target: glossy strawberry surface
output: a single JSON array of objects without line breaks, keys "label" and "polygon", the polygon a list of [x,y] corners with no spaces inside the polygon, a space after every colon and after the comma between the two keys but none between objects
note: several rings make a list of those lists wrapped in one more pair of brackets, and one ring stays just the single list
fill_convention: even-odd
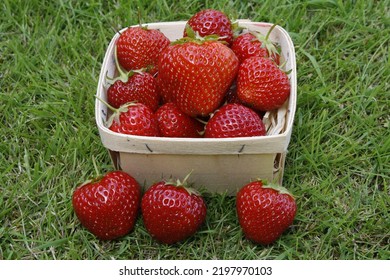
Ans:
[{"label": "glossy strawberry surface", "polygon": [[148,29],[145,27],[138,27],[130,27],[121,33],[116,43],[118,60],[121,66],[128,71],[135,70],[147,67],[152,74],[154,74],[158,71],[156,67],[159,55],[163,49],[167,47],[170,43],[169,39],[160,31],[155,29]]},{"label": "glossy strawberry surface", "polygon": [[145,193],[142,199],[141,206],[143,219],[145,227],[152,237],[162,243],[171,244],[182,241],[196,233],[205,220],[207,211],[206,205],[202,197],[196,194],[191,194],[184,187],[176,186],[162,182],[158,182],[151,186]]},{"label": "glossy strawberry surface", "polygon": [[159,70],[158,81],[159,90],[164,102],[174,102],[185,113],[191,116],[206,116],[219,107],[226,93],[236,76],[238,69],[238,59],[230,48],[218,42],[212,41],[204,42],[188,42],[175,44],[168,47],[163,51],[160,57],[158,66]]},{"label": "glossy strawberry surface", "polygon": [[83,226],[100,239],[105,240],[115,239],[125,235],[133,229],[137,216],[141,199],[141,190],[139,185],[135,179],[123,171],[113,171],[108,173],[101,178],[88,182],[82,185],[75,190],[72,197],[72,204],[77,217]]},{"label": "glossy strawberry surface", "polygon": [[137,73],[133,75],[125,82],[118,80],[108,88],[107,93],[107,100],[109,104],[116,108],[118,108],[123,105],[129,102],[137,102],[142,103],[149,107],[153,111],[157,110],[159,103],[159,96],[157,86],[157,82],[155,78],[149,73]]},{"label": "glossy strawberry surface", "polygon": [[257,113],[251,109],[241,104],[233,103],[222,106],[219,110],[216,111],[216,112],[207,123],[204,137],[209,138],[218,138],[239,137],[262,136],[266,135],[266,131],[265,126],[261,119]]},{"label": "glossy strawberry surface", "polygon": [[[203,37],[210,35],[215,35],[219,36],[221,41],[225,41],[229,46],[233,40],[233,28],[230,20],[226,14],[221,11],[217,10],[210,9],[206,9],[200,11],[195,14],[188,20],[187,24],[191,27],[194,32],[198,32],[199,35]],[[184,30],[183,36],[187,36],[187,32]]]},{"label": "glossy strawberry surface", "polygon": [[160,136],[167,137],[180,137],[197,138],[201,137],[201,133],[204,129],[204,125],[195,119],[185,114],[178,108],[176,104],[172,103],[166,103],[159,108],[156,112],[157,121],[159,126]]},{"label": "glossy strawberry surface", "polygon": [[158,125],[156,117],[151,109],[145,105],[141,103],[135,103],[133,104],[129,104],[125,110],[120,112],[116,117],[112,118],[112,122],[109,126],[109,129],[115,132],[126,134],[144,136],[159,136],[159,132]]},{"label": "glossy strawberry surface", "polygon": [[293,222],[297,209],[295,200],[284,188],[274,188],[265,185],[260,181],[254,181],[241,188],[237,194],[236,201],[236,206],[239,222],[245,236],[249,239],[259,244],[266,245],[273,243],[282,235]]},{"label": "glossy strawberry surface", "polygon": [[254,56],[247,59],[241,64],[238,72],[237,83],[237,96],[243,103],[257,110],[264,111],[268,111],[276,109],[282,106],[289,96],[290,94],[290,82],[287,74],[280,69],[278,67],[274,62],[267,58]]},{"label": "glossy strawberry surface", "polygon": [[280,64],[280,57],[278,53],[273,53],[268,49],[266,47],[261,41],[261,40],[251,33],[244,33],[236,37],[233,42],[231,47],[234,52],[238,58],[241,63],[246,59],[252,56],[257,56],[269,58],[273,60],[276,64]]}]

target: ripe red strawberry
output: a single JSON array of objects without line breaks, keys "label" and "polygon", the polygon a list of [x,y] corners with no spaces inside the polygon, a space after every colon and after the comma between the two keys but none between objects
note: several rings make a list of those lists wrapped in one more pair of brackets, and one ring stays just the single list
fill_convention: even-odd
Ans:
[{"label": "ripe red strawberry", "polygon": [[149,107],[152,111],[156,111],[159,105],[160,98],[159,97],[156,79],[149,73],[141,71],[136,70],[134,71],[132,70],[127,73],[123,72],[118,64],[117,65],[120,75],[120,76],[114,79],[108,79],[110,84],[111,84],[107,90],[107,101],[112,107],[118,108],[123,105],[130,102],[138,102],[144,104]]},{"label": "ripe red strawberry", "polygon": [[105,124],[111,130],[115,132],[132,135],[147,136],[159,136],[159,131],[158,126],[157,119],[153,112],[150,108],[145,105],[141,103],[127,103],[123,105],[117,109],[113,107],[103,100],[97,97],[100,101],[104,103],[113,113]]},{"label": "ripe red strawberry", "polygon": [[290,82],[287,74],[280,69],[278,67],[274,62],[266,58],[253,56],[245,60],[240,66],[237,78],[237,96],[246,105],[260,111],[268,111],[276,109],[282,106],[289,96],[290,94]]},{"label": "ripe red strawberry", "polygon": [[[214,35],[222,37],[218,40],[227,42],[229,46],[233,40],[233,27],[231,22],[227,15],[222,12],[222,11],[210,9],[206,9],[198,12],[191,17],[188,21],[187,24],[191,27],[194,32],[198,32],[200,36],[205,37],[205,36]],[[188,35],[186,30],[184,30],[183,35],[184,37]]]},{"label": "ripe red strawberry", "polygon": [[75,213],[83,226],[101,240],[109,240],[118,238],[127,234],[133,229],[136,220],[141,199],[141,191],[140,186],[134,178],[122,171],[113,171],[108,173],[101,178],[89,181],[78,187],[74,192],[72,198],[72,202]]},{"label": "ripe red strawberry", "polygon": [[136,26],[138,27],[130,27],[121,33],[116,43],[118,59],[121,66],[128,71],[137,69],[146,68],[150,69],[150,73],[155,74],[157,71],[156,67],[159,55],[163,49],[167,47],[170,43],[169,39],[159,30],[151,29],[144,27]]},{"label": "ripe red strawberry", "polygon": [[183,240],[193,235],[205,221],[207,209],[203,198],[192,190],[184,187],[180,182],[176,185],[162,181],[154,184],[146,191],[142,199],[141,206],[144,224],[150,235],[161,243],[172,244]]},{"label": "ripe red strawberry", "polygon": [[206,116],[211,113],[220,106],[226,92],[229,88],[237,73],[238,67],[238,59],[230,48],[216,41],[191,41],[189,42],[179,42],[169,46],[161,53],[158,66],[159,70],[159,74],[157,78],[161,96],[165,102],[174,102],[185,113],[191,116]]},{"label": "ripe red strawberry", "polygon": [[197,138],[201,137],[201,133],[204,129],[202,123],[191,117],[185,114],[178,108],[176,104],[172,103],[166,103],[159,108],[156,112],[157,121],[159,126],[160,136],[167,137],[182,137]]},{"label": "ripe red strawberry", "polygon": [[248,239],[260,244],[265,245],[270,244],[277,240],[282,234],[293,222],[296,212],[296,202],[292,195],[284,188],[279,186],[264,186],[262,181],[254,181],[241,188],[237,194],[236,201],[236,206],[239,222],[244,234]]},{"label": "ripe red strawberry", "polygon": [[218,138],[239,137],[262,136],[266,135],[266,131],[265,126],[261,119],[257,113],[251,109],[241,104],[231,103],[223,106],[211,117],[206,126],[205,133],[204,137],[209,138]]},{"label": "ripe red strawberry", "polygon": [[159,136],[159,133],[157,120],[153,112],[145,105],[141,103],[134,103],[132,104],[128,104],[124,106],[125,111],[121,111],[118,118],[114,118],[113,122],[109,127],[110,130],[120,133],[133,135],[148,136]]},{"label": "ripe red strawberry", "polygon": [[271,32],[276,25],[274,25],[269,31],[267,35],[265,36],[257,32],[244,33],[235,38],[233,42],[231,47],[234,52],[238,58],[241,63],[246,59],[252,56],[257,56],[269,58],[273,60],[276,64],[280,65],[280,57],[274,44],[270,41],[268,37]]}]

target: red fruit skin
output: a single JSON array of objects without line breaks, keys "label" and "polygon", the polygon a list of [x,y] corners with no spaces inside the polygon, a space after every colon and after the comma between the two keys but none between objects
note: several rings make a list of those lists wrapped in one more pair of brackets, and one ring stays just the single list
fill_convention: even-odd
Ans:
[{"label": "red fruit skin", "polygon": [[160,98],[159,97],[156,79],[149,73],[144,73],[140,74],[135,74],[129,78],[127,82],[125,83],[120,80],[118,80],[112,85],[108,88],[107,93],[107,102],[114,107],[117,108],[129,102],[137,102],[142,103],[149,107],[152,111],[156,111],[159,105]]},{"label": "red fruit skin", "polygon": [[191,117],[185,114],[173,103],[166,103],[159,108],[156,112],[157,121],[159,126],[160,136],[164,137],[195,138],[201,138],[201,133],[204,129],[203,124]]},{"label": "red fruit skin", "polygon": [[250,57],[255,56],[263,57],[272,59],[276,64],[280,65],[280,56],[277,54],[270,54],[268,50],[263,45],[261,41],[256,38],[256,36],[250,33],[243,33],[235,38],[231,46],[231,48],[238,58],[241,64],[245,59]]},{"label": "red fruit skin", "polygon": [[145,105],[141,103],[136,103],[133,105],[128,106],[128,110],[119,114],[119,120],[114,120],[109,127],[109,129],[115,132],[132,135],[147,136],[159,136],[159,131],[158,126],[157,119],[152,110]]},{"label": "red fruit skin", "polygon": [[256,112],[249,108],[241,104],[235,103],[231,103],[223,106],[213,115],[209,121],[206,126],[204,138],[218,138],[241,137],[263,136],[266,135],[266,129],[264,124],[259,116]]},{"label": "red fruit skin", "polygon": [[137,26],[138,27],[130,27],[122,32],[116,43],[118,61],[121,66],[128,71],[149,67],[149,72],[154,75],[157,71],[156,65],[157,65],[159,55],[163,49],[167,47],[170,43],[170,40],[159,30],[142,28]]},{"label": "red fruit skin", "polygon": [[[199,11],[199,12],[195,14],[188,20],[187,24],[190,25],[194,32],[198,32],[201,37],[204,37],[208,35],[217,35],[221,37],[220,41],[225,41],[229,46],[233,41],[233,30],[231,22],[227,15],[221,11],[210,9]],[[182,36],[186,37],[188,35],[185,29]]]},{"label": "red fruit skin", "polygon": [[133,228],[136,221],[141,199],[141,191],[140,186],[134,178],[122,171],[114,171],[108,173],[98,181],[93,181],[89,183],[82,185],[75,190],[72,197],[72,204],[76,215],[83,226],[98,238],[102,240],[112,240],[123,236],[129,233]]},{"label": "red fruit skin", "polygon": [[236,201],[236,206],[239,223],[246,238],[262,245],[267,245],[276,241],[282,234],[293,222],[296,212],[296,204],[295,200],[291,195],[279,193],[277,190],[270,188],[265,188],[260,180],[245,185],[237,194]]},{"label": "red fruit skin", "polygon": [[250,57],[241,64],[238,72],[237,81],[237,96],[246,105],[260,111],[268,111],[276,109],[282,106],[289,96],[290,94],[290,82],[286,73],[279,69],[277,65],[267,58],[259,57]]},{"label": "red fruit skin", "polygon": [[226,92],[229,88],[237,74],[238,68],[238,60],[234,53],[226,46],[218,42],[212,41],[207,41],[203,43],[191,42],[180,44],[170,45],[161,53],[158,66],[159,70],[159,74],[157,78],[159,90],[164,102],[173,102],[186,114],[193,117],[198,116],[207,116],[219,107],[224,98]]},{"label": "red fruit skin", "polygon": [[171,185],[164,182],[158,182],[151,186],[145,193],[142,199],[141,206],[144,224],[150,235],[161,243],[170,244],[179,242],[193,235],[205,221],[207,210],[206,205],[202,197],[194,194],[189,194],[185,188]]}]

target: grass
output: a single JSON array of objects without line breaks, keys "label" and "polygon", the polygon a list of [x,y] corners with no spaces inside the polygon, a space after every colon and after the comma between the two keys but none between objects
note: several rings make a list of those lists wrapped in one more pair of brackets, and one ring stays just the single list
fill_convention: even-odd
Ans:
[{"label": "grass", "polygon": [[[183,0],[101,1],[43,1],[3,0],[0,5],[2,16],[0,24],[0,124],[2,138],[0,148],[0,259],[390,259],[390,200],[389,177],[390,172],[389,55],[389,1],[328,1],[322,0],[300,1],[206,1]],[[120,240],[108,242],[98,241],[80,225],[71,208],[71,195],[76,186],[95,174],[94,161],[101,173],[113,169],[108,153],[101,144],[94,118],[94,96],[105,49],[116,30],[137,23],[136,7],[140,7],[145,22],[185,20],[198,10],[205,8],[221,9],[234,18],[249,18],[255,21],[279,22],[290,33],[296,48],[298,71],[298,101],[295,122],[285,168],[284,185],[297,196],[298,210],[294,224],[274,245],[263,247],[246,240],[241,233],[234,208],[234,198],[221,194],[205,194],[208,207],[207,222],[197,234],[184,242],[171,246],[161,245],[152,240],[139,219],[133,232]]]}]

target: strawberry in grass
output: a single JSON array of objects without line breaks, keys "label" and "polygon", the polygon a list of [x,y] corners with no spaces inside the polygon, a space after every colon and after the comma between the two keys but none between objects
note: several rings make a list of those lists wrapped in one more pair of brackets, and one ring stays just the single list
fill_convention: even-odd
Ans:
[{"label": "strawberry in grass", "polygon": [[118,108],[126,103],[136,101],[144,104],[154,111],[158,109],[160,98],[158,92],[157,83],[156,79],[149,73],[145,72],[146,68],[138,70],[131,70],[128,72],[124,72],[117,59],[117,51],[115,47],[115,61],[116,67],[119,73],[119,76],[113,79],[108,77],[106,79],[109,85],[107,92],[107,101],[112,107]]},{"label": "strawberry in grass", "polygon": [[[191,17],[186,24],[191,27],[194,32],[198,32],[199,35],[203,37],[211,35],[215,35],[218,36],[220,41],[225,41],[229,46],[233,41],[233,26],[228,16],[221,11],[211,9],[207,9],[198,12]],[[185,29],[183,33],[184,38],[190,34],[187,33],[188,29]]]},{"label": "strawberry in grass", "polygon": [[290,82],[287,74],[280,69],[272,60],[262,57],[254,56],[247,59],[242,63],[240,65],[237,78],[237,97],[246,105],[260,111],[268,111],[276,109],[282,106],[289,96],[290,94]]},{"label": "strawberry in grass", "polygon": [[145,227],[151,236],[162,243],[171,244],[182,241],[196,233],[205,220],[207,211],[206,205],[202,197],[195,191],[186,187],[186,182],[187,176],[183,183],[179,181],[176,184],[163,181],[153,184],[145,193],[142,199],[141,204],[142,215]]},{"label": "strawberry in grass", "polygon": [[261,119],[257,113],[251,109],[241,104],[235,103],[231,103],[223,106],[212,116],[206,125],[205,133],[204,138],[217,138],[240,137],[262,136],[266,135],[266,131],[265,126]]},{"label": "strawberry in grass", "polygon": [[132,135],[147,136],[159,136],[159,132],[158,125],[156,117],[151,109],[145,105],[141,103],[131,102],[125,104],[118,108],[113,107],[103,100],[98,97],[96,97],[110,109],[113,113],[105,124],[111,130],[115,132]]},{"label": "strawberry in grass", "polygon": [[121,66],[128,71],[136,69],[147,68],[153,76],[157,71],[156,67],[159,55],[163,49],[167,47],[170,43],[170,41],[161,31],[140,26],[133,27],[130,27],[121,33],[116,43],[118,59]]},{"label": "strawberry in grass", "polygon": [[233,42],[231,48],[238,58],[241,63],[246,59],[253,56],[257,56],[269,58],[279,65],[280,63],[280,56],[275,45],[269,38],[272,31],[277,25],[273,25],[265,36],[258,32],[253,32],[243,33],[236,37]]},{"label": "strawberry in grass", "polygon": [[267,185],[260,181],[254,181],[241,188],[237,194],[236,199],[236,206],[239,222],[245,236],[250,240],[263,245],[267,245],[276,241],[293,222],[296,212],[296,202],[293,196],[284,188],[280,186]]},{"label": "strawberry in grass", "polygon": [[156,112],[157,121],[159,126],[160,136],[167,137],[182,137],[197,138],[201,137],[201,133],[204,129],[203,124],[191,117],[185,114],[178,108],[176,104],[172,103],[166,103],[159,108]]},{"label": "strawberry in grass", "polygon": [[191,116],[206,116],[219,107],[226,93],[237,74],[239,62],[232,50],[220,42],[214,41],[209,41],[208,38],[192,38],[186,37],[170,45],[161,53],[158,65],[159,73],[157,79],[160,92],[164,102],[173,102],[185,113]]},{"label": "strawberry in grass", "polygon": [[97,237],[102,240],[109,240],[118,238],[127,234],[132,230],[136,221],[141,199],[141,190],[140,186],[134,178],[122,171],[112,171],[99,178],[87,182],[77,188],[74,192],[72,198],[72,203],[75,213],[82,225]]}]

